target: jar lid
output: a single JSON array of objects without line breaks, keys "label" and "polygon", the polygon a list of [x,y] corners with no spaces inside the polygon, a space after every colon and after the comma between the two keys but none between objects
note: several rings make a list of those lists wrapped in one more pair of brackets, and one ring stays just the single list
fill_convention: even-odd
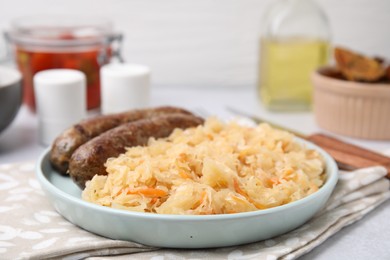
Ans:
[{"label": "jar lid", "polygon": [[11,23],[11,27],[8,33],[9,38],[13,43],[30,46],[57,47],[77,47],[85,45],[102,44],[107,38],[107,36],[113,35],[113,26],[111,21],[102,17],[90,16],[62,16],[46,15],[44,16],[28,16],[15,19]]}]

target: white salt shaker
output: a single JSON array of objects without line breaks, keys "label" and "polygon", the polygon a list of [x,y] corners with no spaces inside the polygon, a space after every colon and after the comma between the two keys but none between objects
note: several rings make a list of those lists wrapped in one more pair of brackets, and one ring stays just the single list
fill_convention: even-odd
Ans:
[{"label": "white salt shaker", "polygon": [[102,114],[106,114],[122,112],[127,110],[147,107],[149,102],[150,82],[150,69],[146,66],[136,64],[120,63],[111,63],[103,66],[100,71],[101,83],[101,108]]},{"label": "white salt shaker", "polygon": [[51,69],[39,72],[34,77],[34,89],[37,108],[37,112],[39,123],[39,140],[44,145],[50,145],[61,132],[86,117],[87,113],[86,96],[86,78],[84,74],[78,70],[64,69]]}]

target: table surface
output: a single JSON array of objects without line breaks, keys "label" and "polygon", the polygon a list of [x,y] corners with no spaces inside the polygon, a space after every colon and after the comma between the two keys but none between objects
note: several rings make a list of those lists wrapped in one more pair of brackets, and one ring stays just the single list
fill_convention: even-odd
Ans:
[{"label": "table surface", "polygon": [[[281,113],[269,112],[262,107],[253,89],[235,89],[181,88],[155,88],[151,92],[150,106],[168,105],[179,106],[186,108],[204,115],[215,115],[225,119],[236,117],[227,109],[231,107],[255,115],[297,131],[307,134],[317,132],[327,132],[318,127],[312,112]],[[352,259],[356,260],[365,259],[389,259],[390,237],[390,226],[388,222],[390,215],[390,201],[388,201],[356,223],[343,229],[311,252],[301,257],[300,259]],[[37,116],[26,108],[22,106],[15,120],[0,136],[0,164],[28,161],[35,161],[46,147],[39,144],[38,137],[38,121]],[[355,139],[328,133],[346,141],[377,151],[390,150],[390,141],[371,141]],[[99,111],[92,111],[91,116]]]}]

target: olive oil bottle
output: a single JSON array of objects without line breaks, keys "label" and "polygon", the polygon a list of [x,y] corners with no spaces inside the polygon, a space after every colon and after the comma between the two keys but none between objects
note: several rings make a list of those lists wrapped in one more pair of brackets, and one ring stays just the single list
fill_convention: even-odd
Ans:
[{"label": "olive oil bottle", "polygon": [[266,107],[275,110],[305,110],[309,109],[311,105],[312,87],[310,79],[310,75],[317,67],[327,64],[329,53],[329,45],[327,41],[312,39],[295,39],[275,41],[265,39],[261,41],[260,74],[259,86],[263,102]]},{"label": "olive oil bottle", "polygon": [[309,110],[311,107],[312,93],[312,87],[310,76],[314,70],[328,62],[330,50],[330,32],[325,15],[316,3],[311,0],[278,0],[270,9],[267,14],[264,24],[264,29],[259,42],[258,92],[263,105],[270,110],[281,111],[296,111]]}]

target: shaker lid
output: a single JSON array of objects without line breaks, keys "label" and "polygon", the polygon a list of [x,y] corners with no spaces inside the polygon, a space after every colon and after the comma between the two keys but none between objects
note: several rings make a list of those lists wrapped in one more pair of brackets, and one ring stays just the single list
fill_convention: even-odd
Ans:
[{"label": "shaker lid", "polygon": [[103,42],[107,36],[113,34],[113,26],[111,21],[102,17],[90,16],[74,16],[70,15],[66,16],[42,15],[44,16],[29,16],[18,18],[12,21],[8,35],[11,41],[18,44],[34,45],[50,47],[67,47],[96,44]]},{"label": "shaker lid", "polygon": [[42,71],[35,74],[34,79],[34,88],[36,95],[36,102],[39,116],[49,119],[58,118],[64,119],[69,118],[77,118],[85,116],[86,112],[86,75],[80,71],[71,69],[51,69]]},{"label": "shaker lid", "polygon": [[103,114],[117,113],[132,109],[135,109],[147,107],[149,102],[150,88],[150,77],[151,71],[149,67],[140,64],[118,63],[112,63],[103,66],[100,70],[101,84],[101,96],[102,102],[101,109]]}]

